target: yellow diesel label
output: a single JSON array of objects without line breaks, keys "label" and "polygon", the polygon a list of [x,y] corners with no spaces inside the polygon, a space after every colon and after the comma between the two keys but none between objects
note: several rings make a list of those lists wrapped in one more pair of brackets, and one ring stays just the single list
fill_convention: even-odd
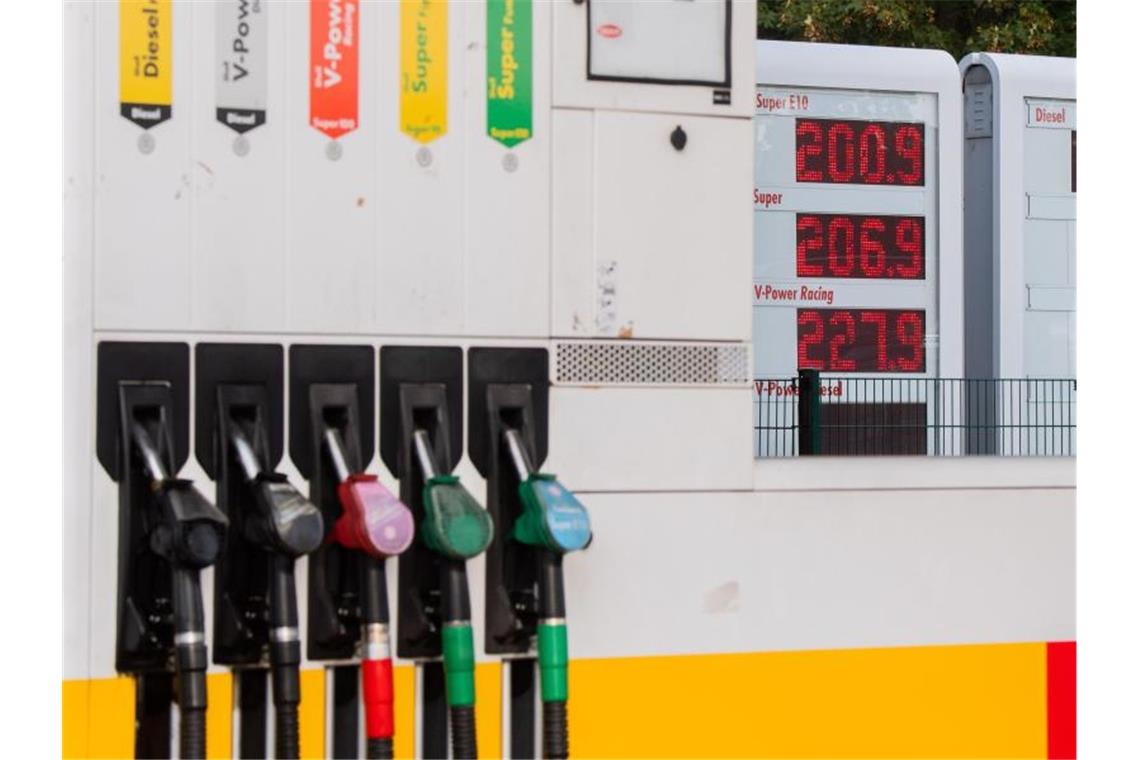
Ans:
[{"label": "yellow diesel label", "polygon": [[144,129],[148,129],[170,118],[172,113],[172,0],[119,0],[120,101],[121,115]]}]

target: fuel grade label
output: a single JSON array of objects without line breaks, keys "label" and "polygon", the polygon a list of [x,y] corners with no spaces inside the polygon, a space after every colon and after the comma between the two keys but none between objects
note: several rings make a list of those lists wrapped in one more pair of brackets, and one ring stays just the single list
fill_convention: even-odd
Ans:
[{"label": "fuel grade label", "polygon": [[310,125],[333,140],[358,128],[358,104],[359,0],[310,0]]},{"label": "fuel grade label", "polygon": [[448,5],[445,0],[400,0],[400,130],[420,143],[428,143],[444,135],[447,129],[447,103]]},{"label": "fuel grade label", "polygon": [[532,138],[532,0],[488,0],[486,14],[487,58],[487,135],[508,148]]},{"label": "fuel grade label", "polygon": [[267,28],[268,0],[224,0],[215,6],[217,71],[216,88],[216,117],[219,122],[240,134],[266,123],[268,45]]},{"label": "fuel grade label", "polygon": [[142,128],[149,129],[171,118],[172,114],[172,15],[171,0],[119,0],[120,110],[122,116]]}]

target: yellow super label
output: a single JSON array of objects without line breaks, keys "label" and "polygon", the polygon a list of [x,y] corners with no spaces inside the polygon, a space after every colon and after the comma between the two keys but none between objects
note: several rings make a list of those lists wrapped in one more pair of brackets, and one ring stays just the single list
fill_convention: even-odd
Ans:
[{"label": "yellow super label", "polygon": [[427,143],[445,134],[447,127],[447,81],[448,5],[446,0],[400,0],[400,63],[401,67],[400,116],[400,130],[419,142]]},{"label": "yellow super label", "polygon": [[120,107],[122,116],[146,130],[170,118],[172,113],[172,0],[119,0]]}]

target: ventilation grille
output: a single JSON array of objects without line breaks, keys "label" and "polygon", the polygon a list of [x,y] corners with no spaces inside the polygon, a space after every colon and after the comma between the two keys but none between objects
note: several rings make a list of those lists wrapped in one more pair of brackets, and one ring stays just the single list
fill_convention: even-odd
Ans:
[{"label": "ventilation grille", "polygon": [[749,380],[747,347],[741,344],[670,344],[601,341],[597,342],[565,342],[556,344],[555,382],[569,384],[697,385],[728,385],[747,384]]}]

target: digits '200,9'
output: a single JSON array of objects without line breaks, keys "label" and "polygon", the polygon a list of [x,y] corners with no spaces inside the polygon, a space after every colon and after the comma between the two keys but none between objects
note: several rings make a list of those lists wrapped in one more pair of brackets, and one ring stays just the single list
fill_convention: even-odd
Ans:
[{"label": "digits '200,9'", "polygon": [[878,185],[921,186],[925,183],[924,160],[924,125],[918,123],[824,119],[797,119],[795,132],[796,144],[795,164],[797,182]]},{"label": "digits '200,9'", "polygon": [[924,372],[926,367],[925,344],[925,311],[913,309],[798,309],[797,314],[797,333],[798,365],[799,369],[814,369],[826,372]]}]

